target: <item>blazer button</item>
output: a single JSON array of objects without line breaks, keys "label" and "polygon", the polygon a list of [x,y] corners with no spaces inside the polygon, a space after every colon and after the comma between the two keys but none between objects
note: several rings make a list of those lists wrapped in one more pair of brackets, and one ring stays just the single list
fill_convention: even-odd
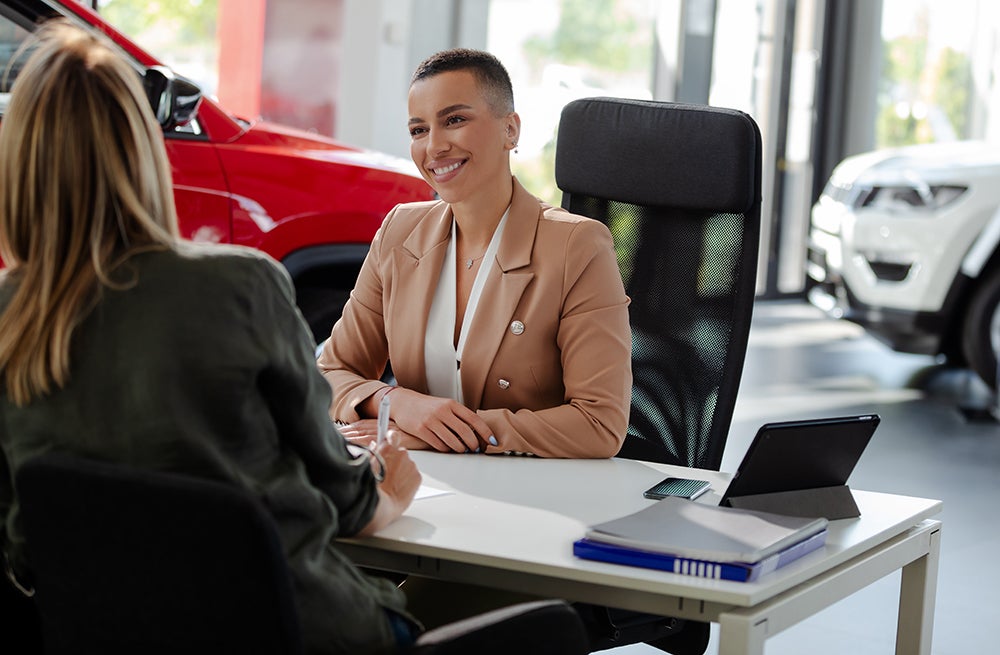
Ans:
[{"label": "blazer button", "polygon": [[505,390],[509,388],[510,384],[509,380],[503,379],[499,379],[498,382],[498,386],[503,390]]},{"label": "blazer button", "polygon": [[525,328],[524,324],[518,320],[514,320],[510,325],[510,331],[515,335],[520,335],[524,332]]}]

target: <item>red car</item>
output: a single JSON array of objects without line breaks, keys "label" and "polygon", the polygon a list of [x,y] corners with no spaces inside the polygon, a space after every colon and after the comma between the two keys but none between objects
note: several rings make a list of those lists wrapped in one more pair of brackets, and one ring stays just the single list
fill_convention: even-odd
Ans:
[{"label": "red car", "polygon": [[[260,249],[284,264],[295,282],[300,307],[318,341],[327,336],[353,286],[371,240],[384,215],[397,203],[433,199],[433,193],[410,162],[374,152],[356,149],[318,135],[264,122],[250,122],[233,116],[188,81],[180,79],[85,6],[73,0],[0,0],[0,66],[5,70],[11,56],[40,20],[48,16],[64,16],[90,30],[103,32],[117,44],[145,78],[153,107],[164,128],[167,151],[173,165],[174,188],[182,235],[195,240],[243,244]],[[0,113],[6,104],[0,93]]]}]

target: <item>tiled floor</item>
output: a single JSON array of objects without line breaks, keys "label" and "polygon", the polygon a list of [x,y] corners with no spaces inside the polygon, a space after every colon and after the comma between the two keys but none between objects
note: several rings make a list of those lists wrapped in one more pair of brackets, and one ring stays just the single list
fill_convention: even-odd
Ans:
[{"label": "tiled floor", "polygon": [[[881,414],[881,425],[849,482],[855,488],[942,499],[944,503],[942,544],[933,645],[933,655],[1000,653],[1000,511],[1000,425],[992,420],[970,420],[960,406],[985,406],[991,396],[966,374],[937,367],[931,358],[894,353],[853,324],[825,319],[816,309],[798,302],[764,302],[757,305],[740,394],[722,469],[734,470],[759,425],[768,421],[874,412]],[[893,653],[899,578],[898,572],[767,641],[766,655],[871,655]],[[649,655],[660,652],[644,644],[604,651],[614,655]],[[718,652],[715,631],[708,653]]]}]

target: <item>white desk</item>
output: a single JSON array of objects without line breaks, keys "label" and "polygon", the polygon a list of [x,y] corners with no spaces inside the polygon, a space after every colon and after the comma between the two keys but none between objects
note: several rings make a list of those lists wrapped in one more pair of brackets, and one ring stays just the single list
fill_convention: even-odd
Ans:
[{"label": "white desk", "polygon": [[550,460],[522,457],[413,453],[427,485],[454,492],[415,501],[403,517],[373,537],[340,541],[341,549],[361,565],[666,615],[720,623],[720,655],[761,655],[766,639],[894,571],[902,568],[896,651],[898,655],[930,655],[941,523],[927,518],[941,511],[941,501],[860,491],[854,492],[862,517],[831,522],[826,547],[752,583],[713,580],[578,559],[572,555],[572,542],[583,535],[586,526],[637,510],[650,503],[640,493],[667,474],[710,479],[714,488],[698,502],[718,503],[729,475],[628,460]]}]

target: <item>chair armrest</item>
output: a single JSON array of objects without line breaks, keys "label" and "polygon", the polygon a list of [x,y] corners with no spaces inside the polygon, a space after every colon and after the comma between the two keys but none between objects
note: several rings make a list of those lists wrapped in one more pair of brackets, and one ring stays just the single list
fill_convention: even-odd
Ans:
[{"label": "chair armrest", "polygon": [[514,653],[521,655],[585,655],[589,650],[585,629],[579,616],[569,604],[561,600],[542,600],[512,605],[442,626],[421,635],[410,652],[414,655],[455,655],[473,653],[480,655],[496,655]]}]

